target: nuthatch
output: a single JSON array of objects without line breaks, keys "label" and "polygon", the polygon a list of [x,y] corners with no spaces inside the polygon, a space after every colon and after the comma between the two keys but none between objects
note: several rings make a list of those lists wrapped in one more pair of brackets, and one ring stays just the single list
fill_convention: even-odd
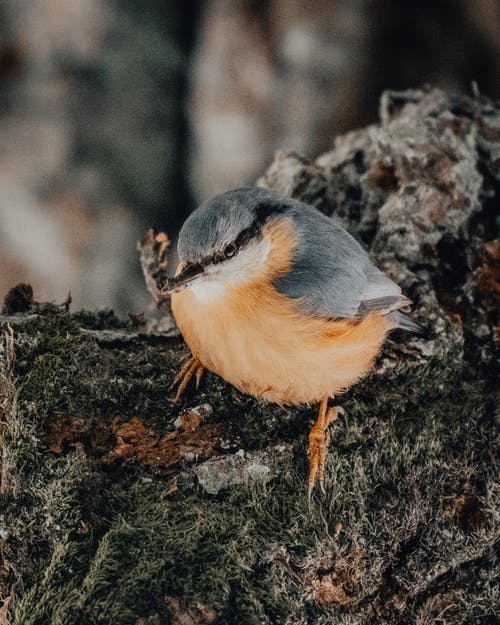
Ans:
[{"label": "nuthatch", "polygon": [[180,232],[178,243],[179,265],[175,277],[168,281],[164,293],[172,292],[172,310],[180,330],[193,355],[173,382],[179,384],[176,401],[194,374],[198,383],[205,368],[216,373],[242,391],[278,404],[304,404],[320,402],[319,415],[309,435],[309,498],[317,478],[322,490],[326,450],[329,442],[328,426],[343,410],[338,407],[328,407],[328,399],[345,390],[370,370],[388,332],[398,327],[417,332],[420,328],[399,311],[411,303],[392,280],[377,268],[359,243],[341,227],[311,206],[265,189],[248,187],[228,191],[204,203],[188,217]]}]

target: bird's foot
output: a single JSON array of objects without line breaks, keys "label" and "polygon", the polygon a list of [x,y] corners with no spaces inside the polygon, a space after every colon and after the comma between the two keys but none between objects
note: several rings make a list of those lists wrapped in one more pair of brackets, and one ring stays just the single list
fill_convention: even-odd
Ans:
[{"label": "bird's foot", "polygon": [[317,479],[322,493],[325,493],[324,486],[324,469],[327,449],[330,441],[330,434],[328,430],[329,425],[340,415],[344,415],[346,411],[341,407],[327,407],[327,400],[323,400],[320,405],[319,415],[309,435],[309,445],[308,449],[309,461],[308,492],[309,502]]},{"label": "bird's foot", "polygon": [[178,386],[176,394],[172,401],[174,405],[178,402],[185,390],[191,379],[195,375],[196,386],[197,390],[204,371],[204,368],[200,361],[192,355],[183,366],[179,372],[175,377],[173,382],[170,387],[169,391]]}]

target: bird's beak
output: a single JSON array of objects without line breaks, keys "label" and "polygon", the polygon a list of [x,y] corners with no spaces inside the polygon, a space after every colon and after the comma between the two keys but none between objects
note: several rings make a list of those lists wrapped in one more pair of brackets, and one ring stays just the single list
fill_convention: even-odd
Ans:
[{"label": "bird's beak", "polygon": [[161,291],[161,295],[166,295],[180,291],[202,276],[204,272],[204,267],[200,265],[189,264],[184,267],[181,267],[176,276],[168,279]]}]

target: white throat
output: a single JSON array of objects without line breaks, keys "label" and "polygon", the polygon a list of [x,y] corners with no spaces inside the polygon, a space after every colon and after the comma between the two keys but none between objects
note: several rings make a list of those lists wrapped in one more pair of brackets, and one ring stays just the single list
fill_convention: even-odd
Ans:
[{"label": "white throat", "polygon": [[269,237],[265,236],[260,240],[252,243],[240,250],[234,257],[219,264],[207,267],[203,275],[188,287],[197,298],[204,302],[211,302],[218,299],[231,287],[248,283],[258,275],[267,261],[269,255],[271,244]]}]

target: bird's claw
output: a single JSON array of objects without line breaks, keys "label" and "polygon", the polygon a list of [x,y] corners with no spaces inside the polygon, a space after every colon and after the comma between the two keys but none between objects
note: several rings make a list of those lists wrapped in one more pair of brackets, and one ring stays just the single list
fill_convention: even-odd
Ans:
[{"label": "bird's claw", "polygon": [[331,438],[328,429],[329,425],[340,415],[345,415],[345,410],[341,407],[331,407],[327,409],[324,418],[321,414],[311,430],[309,437],[309,445],[308,449],[309,461],[308,492],[308,499],[310,502],[316,481],[318,481],[321,492],[325,495],[324,478],[324,471],[327,449]]},{"label": "bird's claw", "polygon": [[192,365],[193,357],[190,357],[184,364],[181,369],[176,375],[173,380],[171,384],[168,388],[168,392],[172,391],[184,377],[191,366]]},{"label": "bird's claw", "polygon": [[204,367],[200,364],[196,370],[196,374],[195,379],[196,390],[198,390],[204,371]]},{"label": "bird's claw", "polygon": [[184,392],[192,377],[195,375],[196,389],[198,389],[204,370],[204,368],[200,361],[192,355],[183,366],[174,379],[168,390],[170,391],[178,385],[176,394],[172,401],[172,405],[176,405]]}]

